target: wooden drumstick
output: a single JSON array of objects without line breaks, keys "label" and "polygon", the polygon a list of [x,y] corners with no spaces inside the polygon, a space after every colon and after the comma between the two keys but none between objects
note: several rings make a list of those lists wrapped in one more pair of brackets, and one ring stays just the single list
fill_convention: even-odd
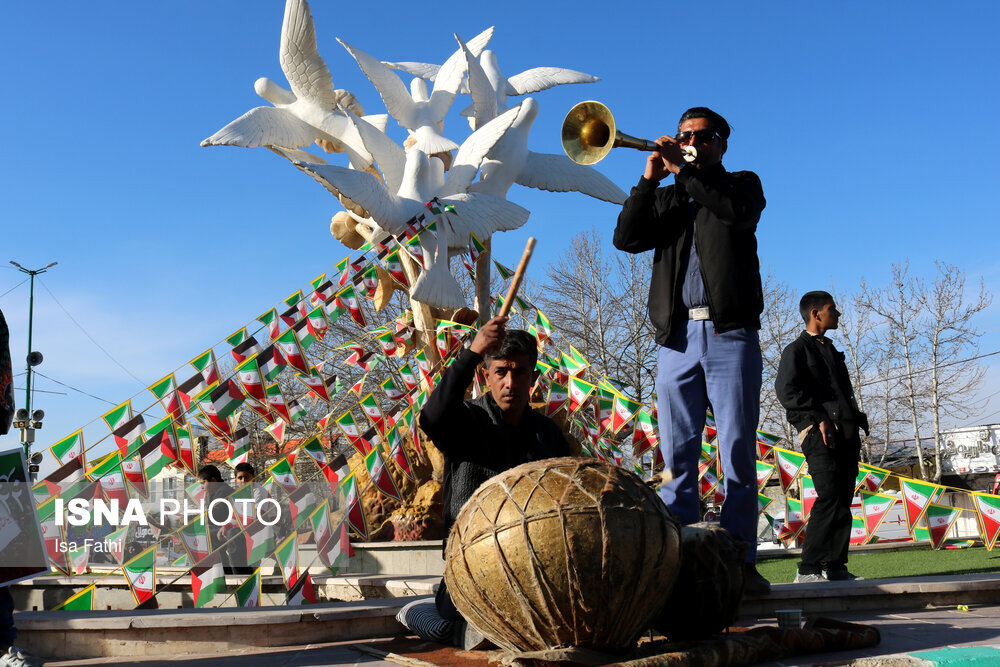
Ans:
[{"label": "wooden drumstick", "polygon": [[503,304],[497,315],[501,317],[507,316],[523,279],[528,264],[532,255],[536,242],[535,237],[530,237],[527,242],[524,252],[512,280]]}]

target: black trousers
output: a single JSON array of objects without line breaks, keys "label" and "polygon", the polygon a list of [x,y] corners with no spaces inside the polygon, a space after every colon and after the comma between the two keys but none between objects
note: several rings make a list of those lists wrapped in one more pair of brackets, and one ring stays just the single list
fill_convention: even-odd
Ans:
[{"label": "black trousers", "polygon": [[811,429],[801,445],[818,495],[809,515],[799,568],[801,574],[819,574],[823,569],[834,570],[846,567],[852,523],[851,504],[857,479],[860,444],[857,427],[851,424],[843,424],[835,433],[835,446],[831,448],[824,444],[818,426]]}]

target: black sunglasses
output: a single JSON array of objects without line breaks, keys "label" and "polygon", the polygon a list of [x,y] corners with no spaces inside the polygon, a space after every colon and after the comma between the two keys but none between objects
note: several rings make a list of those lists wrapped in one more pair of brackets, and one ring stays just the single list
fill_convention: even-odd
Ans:
[{"label": "black sunglasses", "polygon": [[709,129],[702,129],[692,132],[679,132],[676,136],[676,141],[681,144],[690,143],[696,143],[705,144],[710,143],[721,136],[715,130]]}]

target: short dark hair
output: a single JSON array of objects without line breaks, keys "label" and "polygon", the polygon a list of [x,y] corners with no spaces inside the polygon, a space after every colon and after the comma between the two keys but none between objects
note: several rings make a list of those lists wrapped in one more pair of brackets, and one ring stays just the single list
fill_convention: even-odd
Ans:
[{"label": "short dark hair", "polygon": [[198,475],[198,479],[210,482],[222,482],[222,478],[221,473],[217,467],[213,465],[206,465],[199,470]]},{"label": "short dark hair", "polygon": [[515,355],[526,355],[529,359],[532,367],[536,364],[538,355],[537,344],[537,339],[525,330],[513,329],[515,330],[507,330],[500,346],[496,351],[486,355],[485,359],[488,365],[493,359],[509,359]]},{"label": "short dark hair", "polygon": [[255,477],[256,475],[255,469],[252,464],[246,462],[242,462],[237,464],[234,469],[235,473],[241,473],[241,472],[249,474],[251,477]]},{"label": "short dark hair", "polygon": [[826,304],[835,302],[833,296],[829,293],[825,291],[810,291],[803,295],[799,304],[799,312],[807,326],[810,321],[811,313],[813,309],[822,309]]},{"label": "short dark hair", "polygon": [[730,124],[718,113],[706,107],[694,107],[685,111],[680,118],[678,122],[678,127],[684,122],[691,119],[704,118],[708,120],[712,129],[719,133],[722,138],[727,140],[731,132]]}]

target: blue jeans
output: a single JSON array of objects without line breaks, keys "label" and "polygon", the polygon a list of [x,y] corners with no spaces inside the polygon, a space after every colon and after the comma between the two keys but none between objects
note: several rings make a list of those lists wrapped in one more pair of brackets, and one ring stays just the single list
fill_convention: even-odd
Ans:
[{"label": "blue jeans", "polygon": [[724,480],[725,501],[722,508],[720,524],[736,538],[748,544],[747,562],[756,562],[757,528],[756,431],[759,415],[762,362],[758,336],[756,330],[740,329],[716,335],[711,321],[689,321],[659,348],[656,384],[660,447],[666,469],[673,471],[673,480],[663,485],[660,498],[684,525],[700,521],[700,496],[698,468],[706,412],[710,401],[718,431],[718,449]]}]

